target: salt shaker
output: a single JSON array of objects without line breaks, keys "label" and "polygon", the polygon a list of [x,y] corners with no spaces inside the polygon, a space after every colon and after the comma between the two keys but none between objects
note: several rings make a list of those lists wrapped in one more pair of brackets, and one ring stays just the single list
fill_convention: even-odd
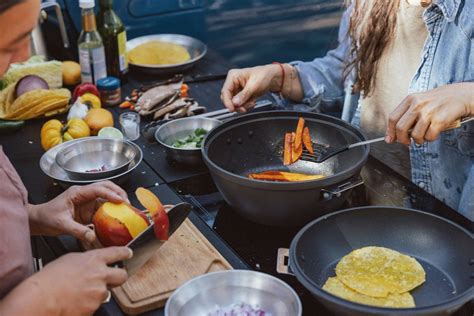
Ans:
[{"label": "salt shaker", "polygon": [[120,115],[119,119],[122,131],[124,135],[128,140],[132,141],[137,140],[140,136],[140,117],[138,113],[132,112],[127,112]]}]

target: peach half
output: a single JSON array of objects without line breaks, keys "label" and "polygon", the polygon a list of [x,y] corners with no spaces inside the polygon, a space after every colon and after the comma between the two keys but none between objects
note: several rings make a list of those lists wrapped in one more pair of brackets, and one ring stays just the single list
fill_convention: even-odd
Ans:
[{"label": "peach half", "polygon": [[110,202],[106,202],[98,209],[93,218],[93,223],[97,237],[103,246],[123,246],[129,243],[134,238],[147,228],[151,224],[145,214],[141,212],[132,206],[124,203],[120,204],[115,204]]}]

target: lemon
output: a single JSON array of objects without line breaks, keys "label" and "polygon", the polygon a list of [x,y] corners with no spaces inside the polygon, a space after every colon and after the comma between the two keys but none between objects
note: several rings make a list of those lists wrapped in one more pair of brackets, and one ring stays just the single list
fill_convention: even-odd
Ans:
[{"label": "lemon", "polygon": [[112,127],[105,127],[101,129],[100,130],[98,134],[99,137],[112,138],[123,139],[124,137],[121,131],[116,128]]}]

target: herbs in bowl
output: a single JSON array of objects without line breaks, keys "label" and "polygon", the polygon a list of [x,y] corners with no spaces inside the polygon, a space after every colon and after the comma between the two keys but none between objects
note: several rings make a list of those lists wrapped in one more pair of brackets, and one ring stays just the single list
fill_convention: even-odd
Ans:
[{"label": "herbs in bowl", "polygon": [[207,135],[208,131],[202,128],[197,128],[189,135],[185,137],[179,139],[173,142],[171,146],[175,148],[182,149],[197,149],[201,148],[204,137]]},{"label": "herbs in bowl", "polygon": [[221,124],[221,122],[217,120],[205,117],[194,116],[194,117],[176,119],[165,123],[158,128],[155,133],[155,138],[158,143],[162,145],[170,162],[191,166],[200,166],[203,164],[201,151],[201,147],[205,146],[205,140],[208,133]]}]

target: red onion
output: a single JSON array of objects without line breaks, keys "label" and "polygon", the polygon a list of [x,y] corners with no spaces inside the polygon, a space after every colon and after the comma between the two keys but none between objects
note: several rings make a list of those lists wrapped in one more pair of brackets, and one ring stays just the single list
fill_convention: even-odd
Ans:
[{"label": "red onion", "polygon": [[15,96],[16,98],[26,93],[27,92],[38,89],[49,89],[49,86],[47,82],[42,78],[38,76],[34,75],[27,75],[22,78],[16,83],[15,90]]},{"label": "red onion", "polygon": [[254,309],[251,305],[243,303],[235,304],[222,308],[217,308],[213,313],[209,313],[209,316],[272,316],[271,314],[264,311],[264,310],[260,308]]}]

